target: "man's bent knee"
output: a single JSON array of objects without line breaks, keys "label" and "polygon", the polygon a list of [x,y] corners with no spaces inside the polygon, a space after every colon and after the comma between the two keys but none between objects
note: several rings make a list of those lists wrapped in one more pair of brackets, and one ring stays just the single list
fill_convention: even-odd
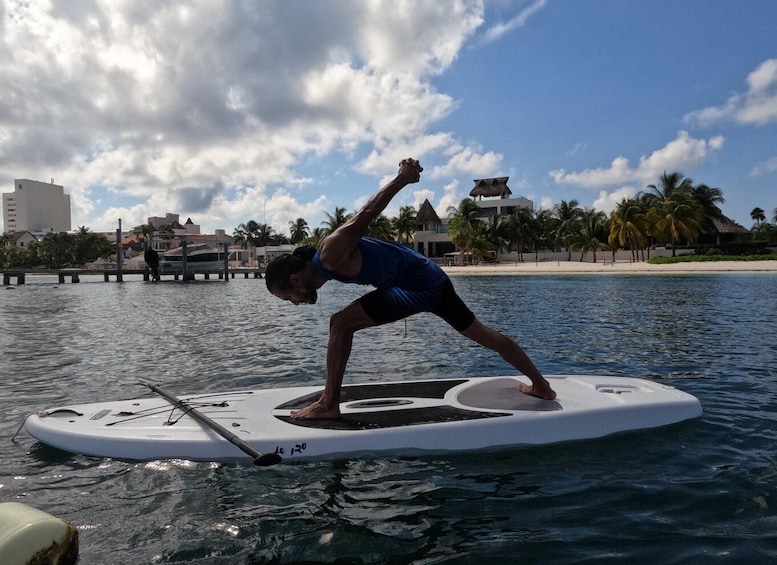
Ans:
[{"label": "man's bent knee", "polygon": [[374,321],[366,315],[362,307],[357,302],[352,304],[341,310],[333,314],[330,318],[330,332],[335,331],[347,331],[352,333],[361,329],[375,325]]}]

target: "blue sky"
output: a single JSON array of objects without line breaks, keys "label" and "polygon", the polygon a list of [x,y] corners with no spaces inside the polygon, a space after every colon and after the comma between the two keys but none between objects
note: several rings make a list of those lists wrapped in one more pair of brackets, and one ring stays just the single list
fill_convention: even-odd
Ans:
[{"label": "blue sky", "polygon": [[335,206],[355,210],[393,173],[400,158],[414,156],[426,167],[421,182],[400,192],[386,214],[428,198],[441,215],[469,194],[475,178],[509,175],[512,192],[534,200],[536,207],[551,207],[563,199],[608,212],[621,200],[656,182],[665,169],[724,191],[723,213],[750,228],[750,212],[756,205],[772,216],[777,205],[777,6],[772,0],[654,0],[334,1],[182,1],[171,3],[141,0],[3,1],[0,5],[0,79],[0,191],[11,192],[14,178],[53,179],[72,195],[73,225],[102,230],[145,223],[147,217],[178,213],[211,231],[255,219],[285,232],[290,221],[302,216],[315,228]]}]

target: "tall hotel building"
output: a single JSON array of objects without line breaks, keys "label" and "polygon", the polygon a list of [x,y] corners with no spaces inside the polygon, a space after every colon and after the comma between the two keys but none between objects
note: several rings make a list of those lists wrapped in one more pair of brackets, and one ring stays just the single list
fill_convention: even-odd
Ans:
[{"label": "tall hotel building", "polygon": [[47,183],[26,179],[16,179],[14,183],[14,193],[2,193],[4,228],[5,232],[29,231],[33,233],[60,232],[66,232],[71,230],[71,218],[70,195],[64,193],[63,187],[52,182]]}]

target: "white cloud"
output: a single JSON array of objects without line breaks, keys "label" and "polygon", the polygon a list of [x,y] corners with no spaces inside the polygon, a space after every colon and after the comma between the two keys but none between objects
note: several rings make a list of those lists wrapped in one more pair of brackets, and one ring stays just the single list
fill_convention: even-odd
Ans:
[{"label": "white cloud", "polygon": [[594,201],[591,207],[598,211],[602,211],[608,214],[612,212],[622,200],[634,198],[637,194],[638,190],[631,186],[623,186],[611,192],[607,192],[606,190],[600,190],[598,196]]},{"label": "white cloud", "polygon": [[462,46],[463,40],[483,23],[483,1],[468,2],[461,0],[442,2],[435,0],[393,0],[389,2],[355,2],[348,10],[363,6],[365,11],[360,15],[362,32],[358,37],[363,52],[372,65],[397,72],[409,71],[415,74],[439,73],[453,62]]},{"label": "white cloud", "polygon": [[[335,208],[325,194],[320,196],[310,203],[304,204],[299,203],[294,197],[284,190],[278,190],[266,201],[266,223],[270,224],[278,233],[288,233],[288,222],[301,217],[309,221],[315,217],[319,217],[325,211],[330,211]],[[263,216],[258,215],[258,209],[254,208],[253,217],[263,217],[265,208],[263,206]],[[310,229],[320,226],[311,224]]]},{"label": "white cloud", "polygon": [[490,151],[483,153],[479,152],[477,148],[456,146],[451,148],[448,152],[450,156],[447,162],[443,165],[434,167],[430,172],[429,176],[434,179],[447,178],[464,174],[469,174],[476,177],[486,176],[495,173],[500,167],[503,155]]},{"label": "white cloud", "polygon": [[588,143],[580,142],[579,142],[575,144],[575,145],[571,150],[567,152],[567,155],[571,156],[575,156],[584,151],[588,148]]},{"label": "white cloud", "polygon": [[555,205],[553,199],[549,197],[541,197],[540,202],[538,208],[540,210],[548,210],[553,209],[554,205]]},{"label": "white cloud", "polygon": [[725,139],[720,135],[707,140],[694,138],[684,131],[680,131],[675,139],[649,155],[641,157],[636,167],[631,167],[628,159],[622,156],[615,158],[607,168],[588,169],[578,172],[568,172],[563,169],[554,170],[549,173],[555,182],[562,184],[572,184],[590,188],[598,188],[632,182],[650,183],[654,181],[665,171],[679,170],[696,167],[702,163],[710,156],[722,148]]},{"label": "white cloud", "polygon": [[483,37],[483,41],[488,43],[497,40],[507,33],[515,29],[523,27],[531,16],[538,12],[547,4],[547,0],[536,0],[525,8],[517,15],[506,22],[500,23],[488,29]]},{"label": "white cloud", "polygon": [[719,106],[713,106],[689,113],[684,118],[686,122],[694,122],[704,126],[708,126],[723,121],[733,121],[740,124],[755,125],[763,125],[771,123],[777,123],[777,59],[769,59],[764,62],[755,70],[750,73],[746,80],[748,87],[745,93],[735,93],[723,104]]},{"label": "white cloud", "polygon": [[[0,98],[0,184],[8,185],[13,178],[55,176],[72,196],[75,224],[101,229],[119,213],[129,223],[145,223],[146,217],[172,211],[187,216],[208,205],[203,226],[212,228],[213,217],[230,226],[258,215],[254,204],[245,202],[236,187],[303,186],[303,190],[268,200],[267,220],[271,200],[279,206],[271,214],[296,213],[322,208],[319,196],[294,169],[308,156],[369,154],[355,169],[379,175],[396,167],[397,155],[420,157],[443,152],[458,144],[449,133],[432,131],[434,125],[456,108],[456,101],[437,90],[431,80],[451,66],[464,44],[484,21],[481,0],[310,3],[295,11],[282,2],[183,0],[171,4],[147,0],[95,0],[88,2],[6,2],[0,46],[2,94]],[[148,201],[109,209],[100,201],[108,186],[123,197]],[[460,167],[483,168],[492,156],[471,154]]]},{"label": "white cloud", "polygon": [[429,200],[431,204],[434,195],[434,191],[427,189],[422,189],[413,191],[413,200],[412,204],[417,212],[425,200]]},{"label": "white cloud", "polygon": [[753,177],[760,176],[777,172],[777,156],[776,156],[769,159],[764,162],[757,164],[751,171],[749,175]]},{"label": "white cloud", "polygon": [[454,180],[443,187],[443,195],[438,202],[436,206],[433,205],[439,217],[445,217],[449,216],[448,211],[449,207],[458,207],[462,199],[464,199],[467,195],[460,194],[459,189],[459,180]]},{"label": "white cloud", "polygon": [[398,166],[398,154],[402,158],[411,157],[420,161],[425,170],[421,178],[427,178],[430,173],[429,168],[425,163],[424,157],[431,153],[442,152],[455,143],[448,133],[437,133],[419,136],[394,145],[377,147],[357,165],[356,169],[362,173],[374,175],[385,174],[381,185],[392,177]]}]

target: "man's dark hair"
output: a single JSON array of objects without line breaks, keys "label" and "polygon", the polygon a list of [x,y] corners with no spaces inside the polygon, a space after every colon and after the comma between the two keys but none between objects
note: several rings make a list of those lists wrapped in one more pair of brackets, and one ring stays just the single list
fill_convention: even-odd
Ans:
[{"label": "man's dark hair", "polygon": [[266,270],[265,279],[267,288],[272,292],[273,290],[280,291],[289,289],[291,285],[289,280],[290,276],[304,269],[315,254],[317,250],[314,246],[300,246],[295,249],[292,254],[284,254],[273,259],[268,265]]}]

